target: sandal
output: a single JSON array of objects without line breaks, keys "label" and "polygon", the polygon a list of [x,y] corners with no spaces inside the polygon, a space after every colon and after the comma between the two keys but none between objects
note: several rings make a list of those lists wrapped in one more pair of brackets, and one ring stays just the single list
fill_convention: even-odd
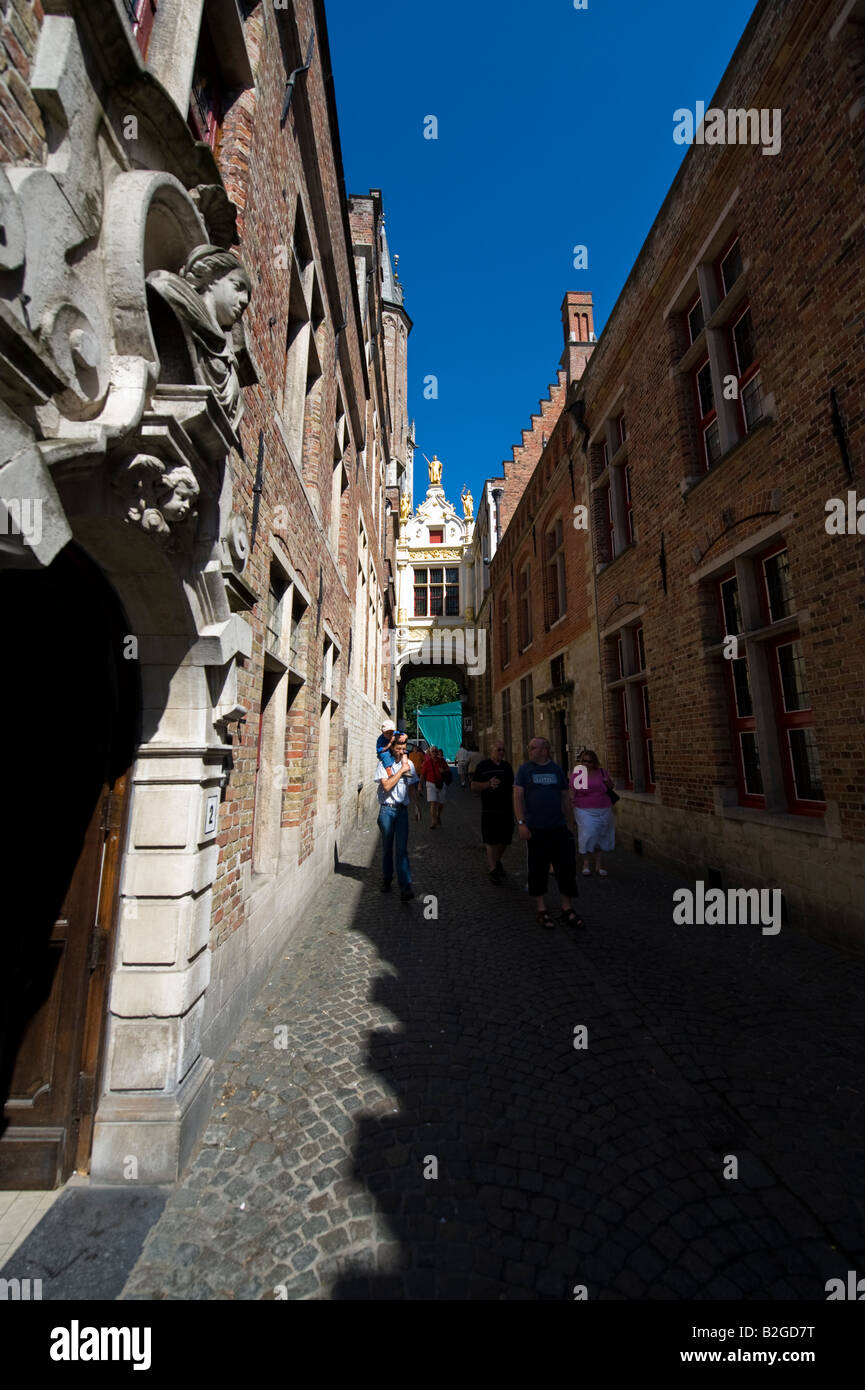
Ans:
[{"label": "sandal", "polygon": [[564,924],[579,929],[585,929],[585,922],[577,914],[572,907],[567,910],[562,912],[561,919]]},{"label": "sandal", "polygon": [[537,911],[536,918],[537,925],[548,929],[554,929],[555,925],[553,918],[548,910]]}]

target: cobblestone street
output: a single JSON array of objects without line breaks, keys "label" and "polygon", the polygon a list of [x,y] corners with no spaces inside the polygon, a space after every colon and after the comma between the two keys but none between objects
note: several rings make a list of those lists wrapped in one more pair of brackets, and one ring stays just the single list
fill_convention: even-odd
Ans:
[{"label": "cobblestone street", "polygon": [[[439,833],[411,823],[410,848],[417,899],[381,895],[375,821],[341,853],[344,861],[322,888],[219,1070],[212,1121],[184,1179],[168,1200],[121,1295],[128,1299],[570,1299],[582,1284],[589,1299],[825,1299],[825,1280],[864,1267],[862,961],[786,927],[773,937],[753,927],[673,926],[671,894],[687,880],[621,850],[609,859],[610,878],[580,879],[585,932],[539,930],[522,883],[523,848],[517,840],[507,854],[504,886],[490,885],[480,844],[478,800],[454,786]],[[437,894],[438,920],[426,919],[424,894]],[[576,1026],[587,1027],[587,1048],[573,1046]],[[724,1178],[729,1155],[738,1160],[738,1178]]]}]

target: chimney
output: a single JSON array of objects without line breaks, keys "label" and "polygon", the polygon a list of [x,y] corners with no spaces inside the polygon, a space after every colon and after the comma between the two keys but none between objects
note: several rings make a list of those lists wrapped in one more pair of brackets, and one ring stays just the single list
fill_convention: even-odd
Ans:
[{"label": "chimney", "polygon": [[561,308],[565,348],[559,365],[566,370],[568,387],[582,376],[596,340],[594,333],[592,295],[589,291],[578,292],[570,291],[565,295]]}]

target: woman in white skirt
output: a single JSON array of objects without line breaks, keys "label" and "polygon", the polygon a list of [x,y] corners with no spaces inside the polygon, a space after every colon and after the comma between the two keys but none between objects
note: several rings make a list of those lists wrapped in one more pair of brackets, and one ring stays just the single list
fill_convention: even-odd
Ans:
[{"label": "woman in white skirt", "polygon": [[596,753],[585,748],[578,756],[578,765],[571,777],[571,797],[578,829],[579,849],[584,858],[582,875],[590,875],[592,858],[598,875],[607,877],[607,870],[602,867],[601,854],[615,849],[615,820],[609,792],[612,786],[611,778],[600,765]]}]

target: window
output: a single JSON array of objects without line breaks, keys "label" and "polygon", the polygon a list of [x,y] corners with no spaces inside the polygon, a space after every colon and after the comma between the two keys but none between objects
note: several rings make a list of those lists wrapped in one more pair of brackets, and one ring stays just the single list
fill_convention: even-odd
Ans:
[{"label": "window", "polygon": [[720,436],[710,364],[708,358],[697,371],[694,377],[697,403],[698,430],[701,450],[701,462],[707,471],[721,455]]},{"label": "window", "polygon": [[522,678],[520,683],[522,747],[525,752],[533,733],[533,686],[532,675]]},{"label": "window", "polygon": [[704,316],[701,296],[698,292],[696,299],[687,311],[687,318],[689,338],[690,343],[693,344],[699,336],[704,326]]},{"label": "window", "polygon": [[443,544],[443,536],[444,538],[443,528],[429,528],[429,545],[439,545]]},{"label": "window", "polygon": [[637,687],[639,698],[639,711],[641,718],[641,735],[645,775],[645,791],[654,792],[655,788],[655,772],[648,687],[648,683],[644,682]]},{"label": "window", "polygon": [[531,565],[527,562],[519,572],[517,583],[517,601],[518,647],[521,652],[532,643],[532,624],[530,580],[531,576]]},{"label": "window", "polygon": [[510,625],[509,598],[507,594],[502,594],[499,624],[501,657],[501,668],[504,669],[510,662]]},{"label": "window", "polygon": [[622,412],[614,423],[614,436],[617,446],[625,443],[627,437],[625,416]]},{"label": "window", "polygon": [[599,492],[601,515],[602,537],[602,558],[608,562],[612,561],[616,556],[615,537],[615,530],[612,506],[612,491],[611,486],[608,482]]},{"label": "window", "polygon": [[743,272],[743,266],[740,243],[737,237],[719,261],[719,277],[722,293],[722,297],[728,294]]},{"label": "window", "polygon": [[546,624],[548,628],[565,613],[567,604],[563,525],[563,521],[559,517],[545,535],[546,566],[545,570]]},{"label": "window", "polygon": [[551,674],[551,685],[554,689],[565,684],[565,659],[564,654],[560,654],[551,660],[550,666]]},{"label": "window", "polygon": [[643,625],[631,622],[606,640],[605,668],[607,675],[609,705],[617,728],[616,749],[616,764],[623,777],[626,789],[644,793],[655,793],[656,777],[653,733]]},{"label": "window", "polygon": [[625,515],[626,537],[628,545],[634,542],[634,533],[632,512],[631,479],[630,467],[626,465],[624,471],[625,493]]},{"label": "window", "polygon": [[512,753],[512,725],[511,692],[509,687],[502,691],[502,728],[503,740],[506,750],[506,757],[510,758]]},{"label": "window", "polygon": [[123,0],[124,7],[130,22],[135,38],[143,57],[146,58],[150,38],[153,26],[158,0]]},{"label": "window", "polygon": [[748,306],[737,320],[732,331],[739,399],[741,406],[744,432],[750,431],[763,417],[762,393],[760,382],[759,365],[757,360],[751,311]]},{"label": "window", "polygon": [[445,569],[445,616],[459,616],[460,608],[459,567]]},{"label": "window", "polygon": [[[735,570],[715,580],[723,634],[738,637],[737,654],[723,659],[739,803],[743,806],[817,816],[825,813],[824,793],[804,656],[798,630],[791,625],[796,613],[787,547],[777,543],[769,551],[737,561]],[[768,695],[759,708],[752,695],[756,681]],[[742,617],[746,609],[753,614],[750,637]],[[750,610],[742,596],[751,594]],[[772,629],[783,622],[784,632]]]},{"label": "window", "polygon": [[[442,567],[414,568],[414,617],[434,616],[444,616],[444,571]],[[459,588],[457,582],[456,587],[457,613],[459,610]],[[456,574],[458,582],[458,571],[448,570],[448,575]],[[449,583],[449,595],[454,586]]]},{"label": "window", "polygon": [[191,98],[188,118],[189,124],[196,138],[216,150],[220,134],[225,108],[224,93],[220,61],[205,16],[202,21],[198,47],[193,72]]},{"label": "window", "polygon": [[285,578],[280,567],[272,564],[270,575],[266,611],[266,645],[278,655],[281,641],[282,615],[282,602],[288,587],[288,582]]}]

